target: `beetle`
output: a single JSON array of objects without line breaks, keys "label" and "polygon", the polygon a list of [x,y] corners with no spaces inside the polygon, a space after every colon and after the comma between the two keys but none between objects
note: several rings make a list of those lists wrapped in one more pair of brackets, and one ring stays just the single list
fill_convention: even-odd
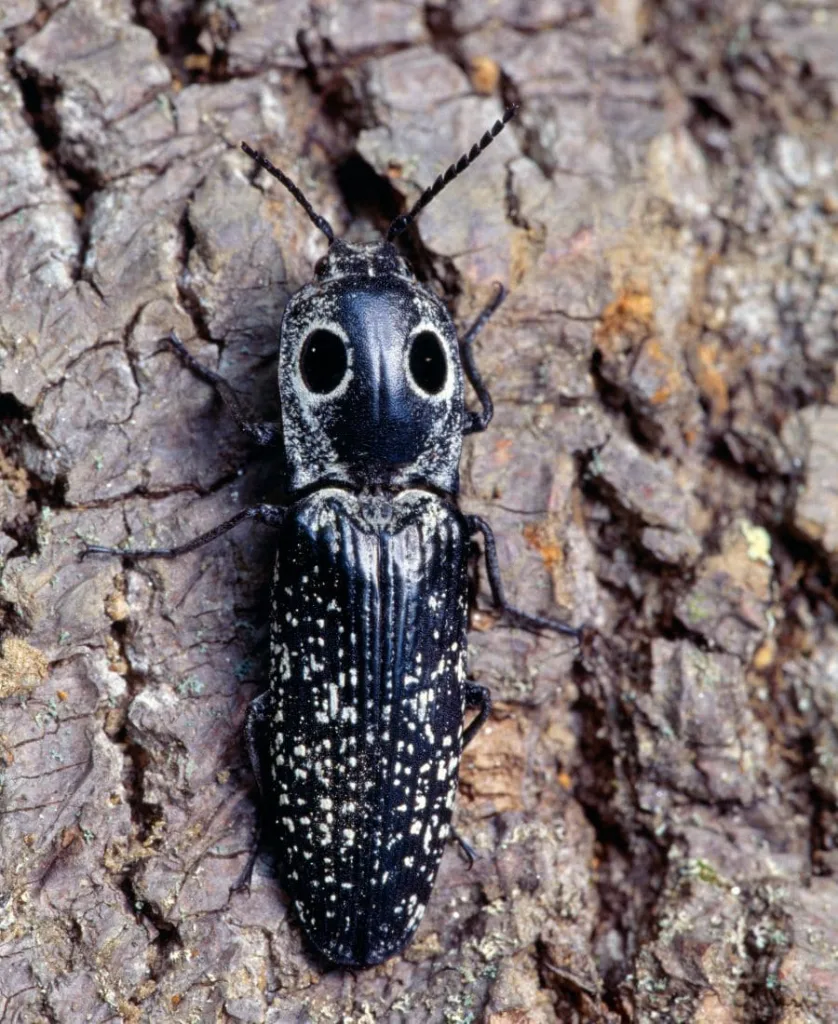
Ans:
[{"label": "beetle", "polygon": [[[515,626],[579,636],[579,631],[562,621],[525,614],[506,602],[493,533],[486,520],[458,509],[459,465],[464,435],[486,429],[493,414],[491,397],[473,359],[472,342],[506,296],[501,286],[461,339],[443,302],[417,279],[393,243],[425,206],[484,151],[516,112],[510,107],[476,144],[423,192],[410,210],[395,219],[381,242],[352,245],[339,239],[290,178],[243,142],[243,150],[286,188],[328,240],[327,254],[317,262],[313,280],[290,297],[281,322],[278,373],[281,431],[288,469],[288,505],[253,505],[190,542],[166,549],[116,549],[90,544],[84,553],[117,554],[130,558],[175,557],[215,539],[246,519],[267,523],[279,534],[270,611],[271,666],[268,689],[248,707],[245,737],[262,796],[263,837],[278,851],[280,878],[314,947],[336,964],[365,968],[389,958],[406,946],[422,918],[450,830],[461,754],[491,713],[489,689],[466,678],[470,539],[480,533],[493,603]],[[187,367],[216,390],[242,429],[260,445],[277,444],[280,425],[250,422],[235,390],[214,372],[194,359],[173,332],[169,340]],[[472,385],[481,406],[476,412],[465,408],[465,380]],[[465,726],[466,708],[477,712]]]}]

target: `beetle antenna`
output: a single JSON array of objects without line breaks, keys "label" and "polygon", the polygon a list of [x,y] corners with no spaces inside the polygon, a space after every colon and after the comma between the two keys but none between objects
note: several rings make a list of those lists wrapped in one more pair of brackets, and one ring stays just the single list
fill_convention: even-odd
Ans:
[{"label": "beetle antenna", "polygon": [[475,144],[443,173],[438,176],[432,185],[423,191],[419,198],[409,211],[393,220],[388,229],[386,240],[390,243],[410,226],[424,207],[434,198],[452,181],[470,166],[500,133],[517,112],[518,105],[510,105],[504,112],[501,118],[497,120],[491,128],[487,130],[479,141]]},{"label": "beetle antenna", "polygon": [[241,149],[260,166],[267,171],[283,185],[303,208],[312,222],[327,238],[330,245],[334,242],[334,232],[329,222],[315,211],[311,204],[300,189],[286,174],[276,167],[264,156],[250,147],[247,143],[241,142]]}]

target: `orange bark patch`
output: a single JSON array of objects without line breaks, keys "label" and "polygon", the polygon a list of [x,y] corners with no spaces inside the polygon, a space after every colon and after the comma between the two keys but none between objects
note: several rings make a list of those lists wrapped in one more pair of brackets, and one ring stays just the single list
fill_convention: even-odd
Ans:
[{"label": "orange bark patch", "polygon": [[684,381],[681,368],[674,358],[672,352],[666,349],[658,336],[650,336],[643,341],[632,371],[632,379],[651,406],[662,406],[684,390]]},{"label": "orange bark patch", "polygon": [[500,78],[500,67],[496,61],[486,55],[479,55],[472,58],[469,62],[469,74],[472,85],[476,92],[482,95],[491,95],[497,88]]},{"label": "orange bark patch", "polygon": [[513,441],[508,438],[502,438],[495,441],[494,450],[495,461],[500,465],[506,465],[511,461],[513,450]]},{"label": "orange bark patch", "polygon": [[607,352],[614,354],[632,347],[648,338],[654,326],[654,305],[651,296],[647,292],[627,291],[620,295],[605,308],[595,334],[595,340],[598,347]]},{"label": "orange bark patch", "polygon": [[552,573],[564,563],[564,551],[557,538],[555,529],[550,523],[541,522],[539,523],[529,523],[525,525],[522,532],[527,544],[540,554],[548,571]]},{"label": "orange bark patch", "polygon": [[7,458],[0,451],[0,478],[6,482],[14,495],[19,498],[26,498],[30,484],[27,472],[23,467],[17,466]]},{"label": "orange bark patch", "polygon": [[729,410],[729,393],[725,375],[719,364],[720,349],[718,340],[707,343],[702,343],[696,346],[694,372],[696,383],[705,399],[710,403],[712,420],[717,425]]},{"label": "orange bark patch", "polygon": [[211,67],[211,59],[210,55],[202,53],[194,53],[186,55],[184,59],[184,66],[188,71],[195,72],[208,72]]}]

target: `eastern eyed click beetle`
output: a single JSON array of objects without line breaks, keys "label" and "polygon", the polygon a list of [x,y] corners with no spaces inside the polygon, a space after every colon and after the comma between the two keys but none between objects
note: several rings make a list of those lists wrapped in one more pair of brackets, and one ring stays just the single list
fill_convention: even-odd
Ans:
[{"label": "eastern eyed click beetle", "polygon": [[[462,436],[485,429],[492,416],[492,401],[473,360],[471,343],[505,296],[502,286],[459,341],[451,316],[440,299],[418,281],[393,244],[425,205],[481,154],[515,113],[512,107],[391,226],[384,241],[361,245],[342,242],[290,179],[245,144],[243,150],[284,185],[328,239],[328,251],[316,264],[314,280],[290,297],[281,322],[279,360],[281,434],[289,469],[288,506],[254,505],[191,542],[169,549],[114,549],[90,545],[85,552],[170,558],[195,549],[250,518],[276,527],[279,537],[271,610],[271,664],[269,688],[248,709],[246,732],[250,756],[262,793],[263,836],[278,853],[281,879],[314,946],[332,962],[353,966],[374,965],[401,951],[417,928],[429,897],[451,825],[461,751],[487,719],[491,706],[488,688],[466,680],[469,538],[481,532],[492,599],[514,625],[578,635],[578,631],[557,620],[528,616],[505,602],[492,530],[481,517],[461,514],[457,504]],[[240,426],[259,444],[273,444],[281,437],[277,425],[249,422],[235,393],[221,377],[197,362],[173,333],[170,342],[190,369],[216,389]],[[472,384],[482,407],[476,412],[465,408],[464,377]],[[464,729],[465,708],[477,713]]]}]

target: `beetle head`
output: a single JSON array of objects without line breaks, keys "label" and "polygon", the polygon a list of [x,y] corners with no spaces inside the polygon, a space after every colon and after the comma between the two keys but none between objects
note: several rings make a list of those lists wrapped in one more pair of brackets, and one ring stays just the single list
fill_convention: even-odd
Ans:
[{"label": "beetle head", "polygon": [[315,282],[303,287],[289,302],[282,322],[279,369],[282,418],[292,490],[331,480],[362,488],[426,485],[451,493],[457,491],[464,411],[463,378],[455,327],[444,305],[417,281],[389,242],[355,246],[336,240],[317,267]]},{"label": "beetle head", "polygon": [[242,142],[244,151],[283,184],[329,241],[329,251],[317,264],[314,281],[291,297],[284,315],[281,330],[279,376],[283,430],[292,491],[333,481],[361,489],[427,486],[449,493],[456,493],[465,414],[462,364],[454,325],[442,302],[418,282],[391,242],[411,225],[421,210],[485,150],[517,111],[514,105],[462,156],[422,192],[412,208],[391,222],[384,242],[356,246],[336,239],[330,223],[316,211],[296,184],[262,155]]}]

